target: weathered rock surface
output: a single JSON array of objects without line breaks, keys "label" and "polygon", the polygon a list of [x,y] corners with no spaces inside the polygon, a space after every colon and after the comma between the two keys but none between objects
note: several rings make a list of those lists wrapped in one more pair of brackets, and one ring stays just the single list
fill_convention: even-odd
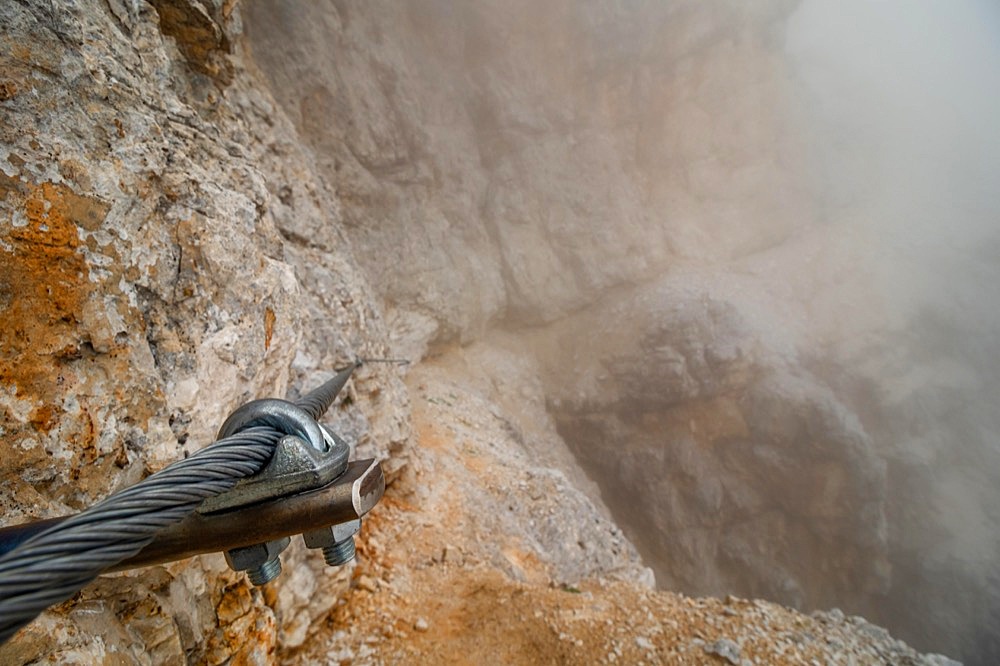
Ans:
[{"label": "weathered rock surface", "polygon": [[[69,513],[207,443],[229,410],[251,397],[304,392],[355,356],[441,357],[415,371],[422,452],[410,450],[409,395],[393,366],[370,365],[358,372],[328,420],[364,455],[379,455],[396,486],[383,514],[399,521],[359,546],[373,561],[349,588],[351,569],[332,574],[296,543],[285,558],[286,575],[262,591],[252,589],[217,556],[102,579],[0,648],[0,661],[266,663],[297,656],[372,657],[368,633],[336,627],[370,611],[365,594],[388,593],[407,612],[432,598],[422,566],[440,567],[478,609],[526,595],[551,611],[581,582],[658,608],[654,618],[606,599],[597,624],[577,635],[567,614],[536,628],[552,659],[672,658],[764,655],[838,654],[907,661],[914,653],[865,623],[738,603],[749,636],[714,629],[733,615],[714,602],[667,598],[627,583],[609,589],[600,577],[649,582],[630,537],[665,586],[864,611],[920,646],[988,659],[998,647],[996,459],[988,400],[1000,382],[975,371],[992,354],[981,333],[1000,329],[991,315],[970,321],[946,292],[904,312],[882,299],[879,246],[861,225],[837,225],[808,153],[816,144],[783,48],[785,20],[797,2],[654,2],[643,13],[599,3],[288,3],[220,0],[84,1],[0,4],[0,349],[0,495],[5,523]],[[452,625],[447,607],[402,620],[410,637],[459,637],[477,649],[526,625],[499,612]],[[438,535],[456,533],[424,561],[386,573],[396,547],[423,558],[428,544],[387,543],[383,534]],[[404,504],[411,500],[426,508],[464,501],[470,510],[433,525]],[[996,246],[983,243],[969,272],[980,286]],[[662,632],[631,636],[625,629],[659,619]],[[789,633],[766,635],[778,614]],[[417,657],[404,641],[386,653]],[[520,658],[540,657],[531,638]],[[976,445],[949,447],[955,435]]]},{"label": "weathered rock surface", "polygon": [[[0,497],[6,523],[68,513],[208,443],[229,411],[245,400],[309,388],[350,358],[385,355],[385,329],[346,240],[338,235],[338,200],[320,180],[281,113],[230,52],[241,25],[231,3],[5,3],[0,9],[0,74],[4,89],[0,147],[0,352],[2,356]],[[4,663],[49,658],[92,663],[113,652],[154,663],[268,661],[278,644],[299,644],[344,587],[345,576],[331,576],[296,550],[285,561],[293,576],[263,596],[211,557],[103,580],[83,593],[76,603],[51,611],[4,648]],[[351,407],[331,414],[331,423],[358,444],[359,454],[384,456],[391,479],[405,461],[407,393],[387,365],[359,371],[351,386]],[[285,240],[280,231],[290,217],[316,232]],[[309,194],[291,204],[281,201],[285,187]]]},{"label": "weathered rock surface", "polygon": [[[495,393],[464,369],[475,369],[473,359],[497,352],[454,350],[409,374],[418,462],[411,495],[393,496],[373,511],[355,584],[329,620],[329,631],[288,656],[289,663],[410,663],[725,664],[879,663],[952,666],[956,663],[937,655],[923,655],[861,618],[835,610],[806,616],[772,603],[735,597],[697,599],[633,583],[638,572],[628,546],[595,552],[609,526],[551,474],[538,475],[531,452],[536,436],[496,414],[502,392]],[[481,510],[497,501],[487,497],[499,491],[504,498],[492,515]],[[617,563],[610,576],[600,572]],[[566,529],[585,527],[575,536]]]},{"label": "weathered rock surface", "polygon": [[[325,177],[338,185],[345,225],[365,274],[383,301],[392,344],[399,353],[418,356],[456,340],[466,344],[494,337],[498,329],[529,339],[504,342],[506,356],[536,352],[543,391],[505,398],[505,411],[541,424],[530,403],[541,395],[611,505],[623,474],[648,514],[615,512],[667,585],[684,585],[689,592],[738,590],[801,604],[834,604],[875,617],[920,646],[996,661],[997,591],[998,552],[995,416],[987,398],[998,386],[983,336],[995,338],[1000,322],[974,303],[996,278],[995,238],[927,235],[913,208],[885,202],[894,183],[914,174],[929,188],[942,169],[910,170],[935,141],[877,109],[908,158],[902,166],[885,158],[879,123],[822,122],[814,107],[817,96],[831,97],[834,116],[867,98],[842,80],[827,86],[787,50],[800,2],[669,2],[609,8],[605,3],[479,3],[468,7],[428,0],[404,5],[343,3],[302,8],[262,2],[247,6],[248,36],[255,59]],[[900,193],[934,211],[927,225],[966,224],[957,202],[990,175],[959,170],[971,184],[947,183],[940,197]],[[480,352],[485,374],[502,373],[507,363]],[[561,454],[547,454],[574,479],[575,463]]]},{"label": "weathered rock surface", "polygon": [[857,417],[822,379],[770,348],[767,330],[755,329],[734,302],[721,300],[721,292],[668,282],[635,292],[556,326],[537,342],[548,362],[547,395],[559,430],[593,478],[601,484],[604,497],[656,570],[658,582],[667,589],[685,589],[697,594],[738,594],[779,600],[797,607],[859,606],[886,593],[889,583],[886,467]]},{"label": "weathered rock surface", "polygon": [[[438,531],[442,559],[464,558],[491,566],[515,580],[563,586],[602,576],[652,587],[653,573],[642,565],[637,552],[606,513],[597,508],[561,471],[545,465],[534,454],[537,432],[526,431],[506,414],[497,401],[501,393],[482,387],[474,374],[470,374],[451,356],[427,363],[411,372],[406,381],[418,401],[413,415],[421,450],[413,464],[414,475],[401,488],[405,502],[419,506]],[[404,547],[400,550],[434,550],[434,542]]]},{"label": "weathered rock surface", "polygon": [[779,20],[792,3],[648,3],[642,11],[596,3],[481,2],[466,7],[433,0],[399,5],[384,3],[290,6],[262,1],[248,6],[248,33],[254,55],[325,175],[338,184],[346,226],[370,281],[386,300],[396,333],[411,345],[475,338],[494,320],[541,323],[588,304],[596,292],[656,275],[680,256],[724,258],[774,244],[805,221],[798,211],[808,203],[786,175],[797,168],[797,133],[771,109],[786,94],[787,70],[771,52]]}]

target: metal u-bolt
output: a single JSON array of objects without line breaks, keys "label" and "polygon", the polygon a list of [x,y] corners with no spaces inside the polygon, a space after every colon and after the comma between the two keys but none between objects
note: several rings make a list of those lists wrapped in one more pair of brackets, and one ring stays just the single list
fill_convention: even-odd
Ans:
[{"label": "metal u-bolt", "polygon": [[323,548],[322,551],[326,564],[330,566],[340,566],[345,564],[355,558],[356,550],[354,535],[341,542]]},{"label": "metal u-bolt", "polygon": [[247,575],[250,582],[256,586],[261,586],[273,580],[280,574],[282,569],[280,557],[275,558],[257,567],[247,571]]}]

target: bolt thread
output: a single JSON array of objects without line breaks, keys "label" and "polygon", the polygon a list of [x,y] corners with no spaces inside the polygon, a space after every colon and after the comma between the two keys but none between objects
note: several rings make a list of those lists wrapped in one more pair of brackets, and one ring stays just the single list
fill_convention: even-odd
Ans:
[{"label": "bolt thread", "polygon": [[282,569],[281,562],[279,556],[259,566],[247,571],[248,578],[253,585],[257,586],[261,586],[273,580],[280,574]]},{"label": "bolt thread", "polygon": [[356,553],[355,542],[353,536],[332,546],[324,547],[322,550],[326,563],[331,566],[340,566],[345,564],[354,558]]}]

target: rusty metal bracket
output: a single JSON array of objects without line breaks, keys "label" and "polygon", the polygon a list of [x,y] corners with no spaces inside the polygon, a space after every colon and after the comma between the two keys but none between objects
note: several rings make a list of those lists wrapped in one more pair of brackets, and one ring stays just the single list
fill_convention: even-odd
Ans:
[{"label": "rusty metal bracket", "polygon": [[[205,553],[218,552],[276,540],[359,519],[369,512],[382,497],[385,489],[385,480],[380,464],[373,459],[350,462],[344,474],[320,488],[268,501],[210,514],[195,512],[180,522],[162,531],[139,553],[109,570],[118,571],[174,561]],[[9,552],[33,536],[67,519],[62,517],[23,524],[0,529],[0,555]]]}]

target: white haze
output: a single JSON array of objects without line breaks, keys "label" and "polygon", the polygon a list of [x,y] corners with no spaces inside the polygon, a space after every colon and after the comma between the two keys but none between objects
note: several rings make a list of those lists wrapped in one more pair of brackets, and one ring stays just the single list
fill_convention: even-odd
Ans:
[{"label": "white haze", "polygon": [[[894,422],[883,438],[891,461],[918,457],[932,469],[924,482],[898,476],[891,494],[898,498],[894,539],[914,573],[914,587],[924,587],[921,593],[900,593],[882,609],[882,623],[905,626],[904,637],[926,649],[940,648],[946,636],[963,632],[962,655],[970,663],[993,663],[1000,649],[1000,423],[996,401],[1000,388],[1000,4],[990,0],[805,0],[788,22],[785,48],[808,95],[804,103],[813,129],[814,186],[824,199],[826,223],[852,225],[873,243],[869,253],[877,280],[870,286],[885,298],[887,314],[898,322],[899,347],[914,350],[903,362],[922,374],[910,410],[900,409],[887,420]],[[908,523],[898,516],[915,513]]]},{"label": "white haze", "polygon": [[[540,365],[553,368],[546,388],[550,404],[614,407],[604,360],[643,352],[611,306],[630,305],[637,320],[675,311],[690,292],[732,310],[767,342],[768,355],[799,370],[814,357],[841,401],[860,417],[874,452],[857,463],[886,462],[887,475],[865,500],[885,505],[887,536],[875,520],[860,532],[889,551],[885,586],[814,597],[867,616],[918,647],[986,664],[1000,659],[1000,417],[1000,296],[1000,4],[995,0],[801,0],[685,0],[532,2],[521,0],[301,3],[258,0],[248,4],[250,42],[280,101],[340,192],[346,232],[373,288],[387,300],[393,337],[415,358],[436,345],[478,340],[493,328],[552,341],[536,354]],[[654,519],[673,516],[663,496],[607,465],[595,475],[606,498],[627,497],[619,521],[627,527],[644,506]],[[755,572],[769,574],[776,564],[763,557],[760,569],[707,561],[683,593],[740,593],[714,584],[724,576],[752,592]],[[679,580],[685,545],[671,541],[654,555]],[[845,572],[812,567],[803,565],[803,584],[841,580]],[[672,445],[640,420],[625,425],[657,446]],[[662,303],[639,289],[650,282],[671,286]],[[704,517],[680,504],[676,525],[696,524]],[[881,565],[866,554],[857,564],[859,581]],[[758,496],[770,500],[773,480],[765,477]],[[650,394],[673,380],[649,377]],[[592,453],[601,442],[579,441],[577,450]],[[834,551],[845,546],[832,536],[820,546]],[[754,503],[732,501],[732,516]]]},{"label": "white haze", "polygon": [[952,298],[976,300],[974,307],[995,324],[996,295],[979,291],[987,285],[965,274],[981,270],[994,274],[998,267],[997,257],[976,251],[1000,238],[1000,4],[987,0],[806,0],[788,23],[787,49],[811,94],[811,107],[822,130],[820,189],[830,197],[830,216],[836,221],[850,220],[873,227],[890,262],[886,286],[899,303]]}]

